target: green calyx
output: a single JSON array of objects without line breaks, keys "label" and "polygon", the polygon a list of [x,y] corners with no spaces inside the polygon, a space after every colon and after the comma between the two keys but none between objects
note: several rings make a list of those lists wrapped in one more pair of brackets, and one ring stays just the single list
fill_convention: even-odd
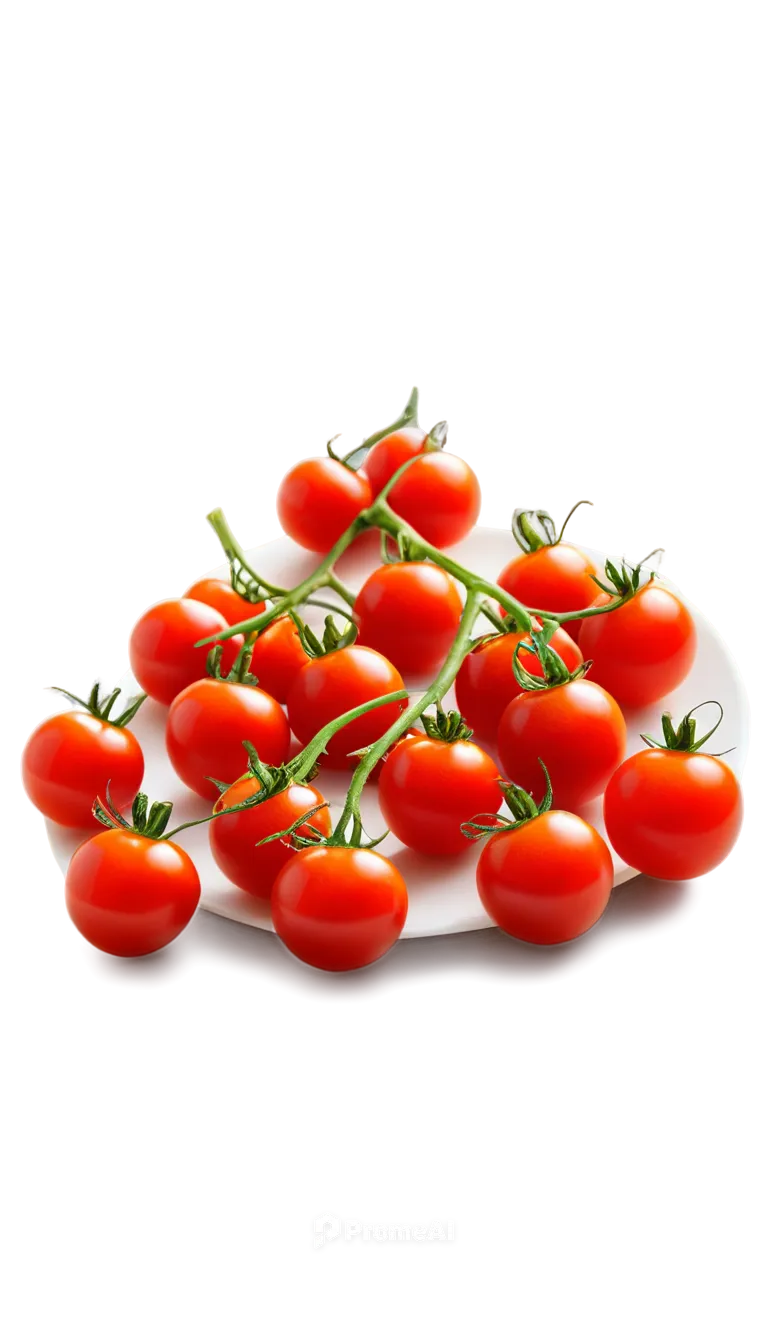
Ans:
[{"label": "green calyx", "polygon": [[512,521],[512,533],[522,551],[529,553],[561,542],[567,525],[576,510],[583,504],[591,505],[591,501],[581,500],[572,507],[558,533],[550,514],[543,510],[521,509],[515,510]]},{"label": "green calyx", "polygon": [[552,806],[553,798],[550,778],[543,761],[538,758],[546,781],[546,789],[541,802],[537,804],[532,795],[514,783],[507,781],[500,781],[505,801],[512,815],[512,819],[508,820],[496,814],[480,814],[461,826],[462,833],[467,839],[475,840],[504,831],[514,830],[550,810]]},{"label": "green calyx", "polygon": [[310,658],[315,659],[350,646],[356,641],[358,630],[354,622],[348,621],[345,629],[339,632],[333,615],[328,615],[325,619],[322,639],[311,630],[294,610],[290,614],[298,633],[303,648]]},{"label": "green calyx", "polygon": [[[274,833],[258,842],[256,847],[278,839],[293,849],[298,850],[315,847],[336,848],[373,849],[381,843],[390,832],[385,831],[380,837],[363,840],[362,824],[355,819],[349,836],[336,830],[330,835],[326,835],[311,824],[311,818],[322,809],[330,806],[326,801],[310,809],[300,817],[288,828]],[[307,833],[299,834],[302,830]]]},{"label": "green calyx", "polygon": [[[623,560],[620,568],[610,560],[606,560],[604,568],[607,582],[602,581],[593,574],[593,580],[599,588],[613,599],[632,597],[641,587],[641,571],[646,562],[654,555],[663,555],[663,548],[656,548],[642,559],[636,566],[631,567]],[[651,571],[649,582],[655,577],[655,571]]]},{"label": "green calyx", "polygon": [[439,699],[437,700],[435,715],[421,714],[420,719],[425,732],[430,739],[447,743],[471,740],[474,731],[469,727],[458,709],[445,712]]},{"label": "green calyx", "polygon": [[92,810],[93,815],[101,824],[110,829],[123,830],[152,839],[159,839],[163,836],[172,812],[173,805],[169,802],[155,802],[149,805],[147,794],[137,793],[132,805],[132,820],[130,824],[117,808],[112,800],[108,783],[105,791],[106,805],[98,797],[95,801]]},{"label": "green calyx", "polygon": [[[268,765],[260,759],[255,747],[250,741],[244,740],[242,744],[248,759],[248,769],[234,783],[239,783],[249,778],[259,782],[258,803],[262,803],[282,792],[294,783],[308,783],[319,773],[316,761],[311,761],[305,765],[302,764],[302,752],[294,760],[279,766]],[[228,783],[211,777],[206,778],[223,794],[233,787],[233,783]]]},{"label": "green calyx", "polygon": [[[564,685],[583,678],[592,666],[591,661],[584,662],[571,672],[558,652],[551,646],[550,641],[558,626],[556,622],[544,619],[541,631],[532,631],[529,637],[530,643],[518,643],[515,647],[513,655],[513,670],[516,679],[523,691],[537,691]],[[522,651],[528,652],[537,657],[542,667],[542,675],[529,672],[522,664],[520,655]]]},{"label": "green calyx", "polygon": [[[722,721],[724,712],[721,703],[715,700],[708,700],[697,705],[684,716],[677,728],[674,727],[671,714],[667,712],[662,715],[663,742],[659,742],[648,735],[641,734],[642,740],[651,748],[658,748],[685,753],[696,753],[705,744],[718,729]],[[708,705],[715,705],[719,712],[717,721],[712,728],[701,737],[696,740],[696,721],[692,716],[699,710]],[[728,753],[716,753],[722,755]]]},{"label": "green calyx", "polygon": [[221,644],[214,645],[209,652],[206,661],[206,670],[209,677],[218,681],[244,685],[254,687],[258,686],[258,678],[249,671],[253,652],[253,641],[246,641],[235,660],[230,671],[225,675],[221,670],[221,664],[223,649]]},{"label": "green calyx", "polygon": [[100,699],[100,685],[97,681],[93,687],[87,702],[60,687],[50,688],[62,694],[73,703],[79,706],[99,721],[118,727],[126,727],[132,720],[148,696],[143,693],[133,697],[122,712],[113,718],[109,716],[121,692],[119,686],[106,696]]}]

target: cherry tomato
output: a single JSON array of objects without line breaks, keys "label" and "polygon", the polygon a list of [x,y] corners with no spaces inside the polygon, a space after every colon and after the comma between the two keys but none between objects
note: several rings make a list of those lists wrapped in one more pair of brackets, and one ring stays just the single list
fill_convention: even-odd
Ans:
[{"label": "cherry tomato", "polygon": [[296,853],[278,874],[272,890],[271,910],[276,932],[291,952],[302,961],[325,971],[347,971],[366,966],[382,957],[398,939],[406,919],[408,905],[406,885],[401,875],[389,860],[374,851],[350,848],[317,846]]},{"label": "cherry tomato", "polygon": [[324,553],[330,550],[341,535],[363,509],[372,503],[371,487],[367,476],[356,472],[330,457],[307,459],[294,466],[284,478],[278,490],[277,507],[281,525],[288,536],[306,549]]},{"label": "cherry tomato", "polygon": [[[495,744],[501,718],[509,702],[522,692],[513,672],[513,655],[518,644],[530,642],[525,634],[512,632],[496,636],[477,646],[464,659],[456,679],[455,690],[458,707],[475,733]],[[571,637],[562,629],[557,629],[550,641],[551,647],[561,656],[569,671],[574,671],[583,661],[580,649]],[[519,657],[524,670],[541,677],[542,669],[538,656],[524,650]]]},{"label": "cherry tomato", "polygon": [[322,756],[320,763],[353,768],[357,761],[348,754],[376,741],[391,727],[407,704],[407,693],[400,673],[382,654],[361,645],[353,645],[310,660],[295,678],[288,695],[287,707],[290,726],[303,747],[332,719],[370,700],[403,688],[403,699],[367,712],[337,732],[328,744],[327,755]]},{"label": "cherry tomato", "polygon": [[513,829],[505,830],[490,839],[482,851],[477,868],[477,888],[482,904],[492,919],[509,935],[532,944],[557,944],[576,938],[595,924],[606,908],[613,882],[613,867],[608,847],[595,829],[579,817],[565,811],[548,811]]},{"label": "cherry tomato", "polygon": [[[579,641],[585,659],[591,659],[593,664],[588,675],[607,689],[624,705],[635,707],[645,706],[659,700],[680,685],[691,669],[695,657],[697,641],[695,625],[689,611],[677,596],[654,579],[643,587],[621,607],[604,615],[589,617],[583,621]],[[605,593],[593,605],[605,605],[611,600]]]},{"label": "cherry tomato", "polygon": [[549,774],[556,803],[569,810],[579,807],[602,792],[623,758],[626,746],[626,727],[621,710],[611,695],[600,686],[582,679],[540,690],[524,692],[510,702],[501,719],[498,736],[499,755],[506,774],[528,792],[536,788],[541,775],[540,759],[544,761]]},{"label": "cherry tomato", "polygon": [[90,811],[97,796],[104,796],[108,782],[115,805],[122,810],[132,801],[141,784],[144,771],[144,759],[140,745],[130,730],[101,720],[87,712],[69,711],[47,720],[34,731],[25,747],[22,760],[22,773],[25,790],[36,807],[50,820],[69,827],[94,828],[98,825]]},{"label": "cherry tomato", "polygon": [[497,813],[502,800],[498,768],[490,757],[471,741],[446,742],[425,737],[404,739],[384,762],[379,781],[379,801],[386,824],[402,843],[424,854],[457,854],[470,847],[471,841],[464,837],[460,828],[463,822],[480,813]]},{"label": "cherry tomato", "polygon": [[167,945],[185,928],[197,908],[201,889],[198,875],[191,858],[178,846],[170,840],[153,839],[124,830],[108,830],[86,840],[74,853],[66,877],[65,892],[68,912],[79,932],[96,947],[115,956],[134,957],[147,955]]},{"label": "cherry tomato", "polygon": [[443,451],[435,451],[427,454],[408,469],[388,494],[387,499],[392,509],[429,543],[442,549],[456,545],[471,531],[479,515],[481,503],[480,485],[474,472],[462,459]]},{"label": "cherry tomato", "polygon": [[393,432],[382,439],[371,449],[365,460],[364,469],[371,485],[373,496],[378,495],[394,474],[405,462],[411,460],[423,451],[428,435],[417,426],[409,426]]},{"label": "cherry tomato", "polygon": [[300,640],[296,626],[289,616],[281,616],[260,632],[253,646],[250,671],[257,677],[262,688],[282,704],[286,702],[291,685],[296,675],[310,660]]},{"label": "cherry tomato", "polygon": [[361,643],[379,651],[392,661],[404,676],[417,676],[429,673],[443,662],[456,634],[463,610],[462,598],[454,580],[436,565],[424,562],[403,562],[383,565],[371,574],[358,593],[353,612]]},{"label": "cherry tomato", "polygon": [[184,595],[187,598],[203,602],[219,612],[225,619],[229,627],[253,618],[265,610],[265,602],[251,603],[237,594],[228,580],[217,578],[206,578],[198,581],[191,586]]},{"label": "cherry tomato", "polygon": [[176,773],[187,786],[202,797],[219,799],[219,791],[209,778],[229,782],[236,779],[243,771],[243,741],[251,741],[263,762],[278,766],[288,758],[290,744],[290,730],[285,712],[274,698],[259,687],[208,677],[187,687],[172,701],[167,718],[165,739],[168,756]]},{"label": "cherry tomato", "polygon": [[[227,620],[211,607],[194,599],[183,598],[162,602],[149,609],[134,626],[130,641],[130,659],[132,670],[143,690],[161,703],[168,704],[187,686],[205,676],[207,659],[211,645],[195,648],[196,641],[229,628]],[[237,635],[224,642],[223,668],[228,671],[242,646],[243,636]]]},{"label": "cherry tomato", "polygon": [[[268,900],[277,874],[295,854],[281,839],[256,847],[259,841],[287,829],[303,815],[325,800],[312,785],[294,783],[260,804],[245,811],[216,818],[209,827],[210,846],[215,862],[227,878],[239,888],[252,896]],[[214,813],[242,802],[260,789],[259,781],[250,775],[233,784],[220,798],[214,808]],[[311,825],[326,835],[330,834],[331,826],[330,809],[324,808],[311,818]],[[296,834],[307,837],[310,833],[304,825]]]},{"label": "cherry tomato", "polygon": [[632,867],[655,878],[677,880],[698,877],[716,867],[733,848],[741,827],[743,807],[739,784],[727,763],[704,753],[651,748],[632,756],[620,766],[606,788],[604,802],[605,825],[611,844],[622,859]]},{"label": "cherry tomato", "polygon": [[[581,551],[567,543],[559,542],[528,552],[522,552],[511,559],[499,575],[497,583],[525,606],[551,612],[555,614],[578,610],[596,605],[601,591],[593,579],[595,564]],[[563,627],[575,640],[579,639],[581,621],[564,622]]]}]

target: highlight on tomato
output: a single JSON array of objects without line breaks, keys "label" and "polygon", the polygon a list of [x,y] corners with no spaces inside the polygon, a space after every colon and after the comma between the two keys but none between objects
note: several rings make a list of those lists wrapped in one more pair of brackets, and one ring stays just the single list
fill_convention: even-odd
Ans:
[{"label": "highlight on tomato", "polygon": [[404,560],[383,564],[365,580],[356,598],[353,613],[360,643],[385,655],[405,677],[423,676],[434,672],[444,660],[456,636],[463,609],[463,601],[458,587],[453,578],[437,565],[427,562]]},{"label": "highlight on tomato", "polygon": [[275,699],[260,687],[250,671],[251,646],[245,644],[228,675],[221,672],[221,646],[214,645],[207,659],[208,676],[185,688],[172,702],[166,722],[165,741],[168,756],[177,775],[191,789],[202,797],[216,799],[220,791],[214,781],[231,781],[242,769],[243,740],[249,740],[262,760],[270,765],[281,765],[289,756],[290,730],[285,712]]},{"label": "highlight on tomato", "polygon": [[482,812],[496,812],[503,801],[496,763],[471,740],[472,733],[457,710],[446,713],[438,703],[435,716],[422,715],[424,736],[404,738],[388,756],[382,768],[379,781],[379,802],[385,822],[394,835],[406,845],[420,853],[432,855],[455,855],[470,847],[471,842],[460,829],[467,817]]},{"label": "highlight on tomato", "polygon": [[[592,616],[582,622],[579,640],[584,657],[591,661],[590,679],[598,680],[623,706],[640,707],[651,704],[666,696],[683,682],[693,666],[697,644],[696,628],[692,616],[681,599],[654,576],[639,588],[639,565],[633,573],[636,580],[634,594],[621,606],[604,614]],[[625,565],[620,572],[609,560],[606,564],[606,575],[613,580],[612,589],[606,586],[593,605],[607,605],[625,592],[629,572]]]},{"label": "highlight on tomato", "polygon": [[599,685],[582,679],[589,668],[584,663],[571,673],[548,641],[548,625],[541,633],[533,633],[530,647],[535,649],[542,667],[541,677],[524,670],[517,651],[514,656],[515,675],[521,686],[521,694],[510,702],[501,719],[498,732],[498,752],[505,772],[530,793],[540,777],[540,758],[545,759],[558,804],[567,809],[577,809],[600,794],[622,760],[626,747],[626,726],[621,710],[612,696]]},{"label": "highlight on tomato", "polygon": [[352,642],[357,631],[352,624],[341,637],[336,630],[332,617],[328,617],[325,626],[325,637],[322,644],[304,625],[301,633],[311,658],[293,680],[287,699],[287,710],[290,727],[301,745],[306,745],[331,720],[373,699],[393,692],[402,691],[401,700],[367,712],[334,734],[328,745],[324,762],[333,766],[353,766],[357,763],[351,755],[379,739],[396,721],[409,700],[402,676],[389,660],[376,650]]},{"label": "highlight on tomato", "polygon": [[271,911],[276,932],[289,951],[302,961],[321,970],[340,972],[358,969],[379,960],[396,942],[404,926],[408,908],[407,885],[396,867],[385,857],[369,848],[313,844],[298,851],[281,869],[272,888]]},{"label": "highlight on tomato", "polygon": [[[198,641],[222,632],[229,628],[228,620],[212,607],[195,599],[182,598],[162,602],[151,608],[140,617],[133,629],[130,639],[130,660],[133,673],[143,690],[154,699],[167,705],[187,686],[205,676],[209,647],[195,647]],[[236,635],[227,641],[223,659],[226,670],[230,669],[243,644],[242,635]]]},{"label": "highlight on tomato", "polygon": [[[542,676],[542,666],[537,656],[526,643],[527,637],[525,633],[511,629],[506,633],[482,637],[463,660],[455,681],[455,693],[458,706],[473,731],[489,743],[496,743],[501,718],[510,701],[522,693],[522,689],[514,673],[513,660],[516,650],[522,669],[534,675]],[[574,672],[584,661],[579,647],[564,629],[558,627],[549,639],[550,647],[560,656],[569,672]],[[534,631],[541,631],[541,624],[534,619]]]},{"label": "highlight on tomato", "polygon": [[107,792],[107,802],[94,808],[98,820],[109,828],[83,842],[74,853],[66,875],[65,891],[67,911],[79,932],[99,950],[123,958],[149,955],[168,945],[187,926],[198,905],[201,890],[199,876],[189,855],[163,833],[171,816],[171,803],[154,803],[149,810],[146,795],[138,794],[133,805],[132,824],[125,820]]},{"label": "highlight on tomato", "polygon": [[[565,529],[576,509],[588,501],[579,501],[570,511],[558,534],[550,515],[542,510],[517,509],[513,514],[512,533],[522,552],[511,559],[498,577],[498,585],[527,607],[559,615],[592,607],[599,590],[595,581],[595,564],[584,552],[562,540]],[[581,622],[577,620],[563,623],[563,628],[578,642]]]},{"label": "highlight on tomato", "polygon": [[217,611],[225,618],[228,627],[249,620],[265,611],[265,601],[252,602],[234,590],[231,581],[213,577],[198,580],[185,592],[184,597],[203,602]]},{"label": "highlight on tomato", "polygon": [[79,708],[53,716],[38,726],[27,741],[22,758],[22,778],[26,793],[37,809],[50,820],[67,827],[89,829],[95,826],[92,810],[95,798],[105,793],[108,783],[118,807],[126,807],[140,788],[144,772],[144,757],[138,741],[128,727],[146,698],[144,694],[134,697],[121,712],[110,717],[121,692],[119,687],[103,698],[96,682],[87,701],[55,687]]},{"label": "highlight on tomato", "polygon": [[251,660],[251,671],[257,677],[262,689],[268,692],[281,704],[285,704],[295,675],[311,660],[303,645],[296,625],[289,615],[278,617],[259,632],[252,649]]},{"label": "highlight on tomato", "polygon": [[608,846],[596,830],[582,818],[566,811],[552,809],[552,791],[548,777],[545,796],[539,805],[527,791],[512,783],[504,785],[504,796],[512,817],[511,822],[498,817],[479,817],[465,824],[465,833],[473,838],[491,837],[480,854],[476,873],[477,891],[490,918],[511,937],[531,943],[549,946],[574,940],[595,925],[607,906],[613,883],[613,866]]},{"label": "highlight on tomato", "polygon": [[284,478],[278,490],[277,507],[280,523],[287,535],[307,550],[325,553],[331,549],[361,511],[369,506],[373,497],[370,483],[366,475],[332,456],[307,459],[294,466]]},{"label": "highlight on tomato", "polygon": [[[676,730],[669,712],[662,716],[663,742],[644,735],[648,748],[632,756],[619,767],[606,788],[603,807],[607,834],[614,849],[626,863],[651,877],[668,880],[685,880],[703,875],[719,865],[734,847],[742,825],[743,807],[741,790],[735,775],[725,761],[701,750],[722,722],[723,710],[717,701],[707,701],[687,713]],[[717,706],[721,713],[714,727],[697,740],[695,713],[709,703]]]}]

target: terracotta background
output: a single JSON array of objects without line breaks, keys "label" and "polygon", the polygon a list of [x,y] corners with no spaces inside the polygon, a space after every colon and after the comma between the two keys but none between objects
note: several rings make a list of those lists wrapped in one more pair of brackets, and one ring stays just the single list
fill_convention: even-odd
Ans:
[{"label": "terracotta background", "polygon": [[3,1111],[0,1333],[15,1344],[136,1344],[417,1340],[659,1344],[764,1339],[763,1261],[393,1262],[315,1263],[301,1259],[301,1216],[314,1204],[766,1204],[765,1013],[758,1011],[311,1011],[279,994],[268,995],[106,995],[89,983],[53,905],[54,881],[34,818],[15,795],[15,745],[42,707],[40,679],[76,679],[113,664],[129,611],[209,562],[214,548],[198,526],[202,500],[267,499],[280,462],[330,429],[379,421],[413,381],[765,380],[768,319],[767,14],[750,13],[298,12],[0,13],[0,425],[8,560],[3,589],[3,883],[0,957]]}]

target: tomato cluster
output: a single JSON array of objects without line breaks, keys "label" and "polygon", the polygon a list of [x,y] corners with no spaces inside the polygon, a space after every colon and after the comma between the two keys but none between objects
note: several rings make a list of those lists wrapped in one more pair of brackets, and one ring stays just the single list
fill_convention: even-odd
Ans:
[{"label": "tomato cluster", "polygon": [[[293,955],[319,969],[341,971],[368,965],[384,954],[402,934],[409,902],[403,874],[365,836],[360,808],[365,780],[375,781],[385,823],[401,845],[429,858],[457,856],[480,841],[476,875],[478,897],[492,921],[514,938],[545,945],[574,939],[596,924],[608,903],[614,879],[611,849],[579,811],[602,796],[605,832],[614,851],[628,866],[668,881],[697,877],[723,860],[737,839],[742,811],[740,787],[726,762],[702,750],[713,730],[698,739],[692,710],[676,728],[665,713],[662,739],[627,757],[626,709],[652,705],[681,685],[694,663],[697,627],[685,604],[657,575],[607,561],[602,566],[567,542],[545,511],[517,510],[512,521],[517,549],[494,582],[473,574],[443,550],[465,538],[479,516],[480,488],[470,465],[445,450],[445,423],[426,433],[417,427],[415,391],[400,420],[350,454],[306,459],[288,472],[278,491],[278,512],[285,531],[299,546],[325,556],[298,588],[286,593],[253,572],[218,511],[210,516],[230,562],[231,579],[207,578],[143,613],[130,635],[130,663],[142,693],[117,713],[118,690],[104,697],[99,690],[36,728],[24,750],[24,787],[39,811],[59,825],[88,832],[73,855],[66,881],[66,907],[77,928],[97,948],[118,956],[144,956],[168,944],[189,923],[200,898],[200,879],[189,856],[172,838],[192,821],[167,832],[171,804],[146,802],[143,752],[129,724],[148,696],[164,709],[167,758],[186,787],[213,805],[207,818],[212,858],[243,899],[269,907],[276,932]],[[345,588],[332,565],[362,531],[380,529],[383,559],[355,596]],[[346,805],[335,824],[323,787],[329,770],[350,774]],[[319,590],[330,588],[343,626],[327,615],[322,636],[306,623]],[[444,710],[441,698],[453,687],[458,710]],[[491,628],[479,634],[473,628],[481,610]]]}]

